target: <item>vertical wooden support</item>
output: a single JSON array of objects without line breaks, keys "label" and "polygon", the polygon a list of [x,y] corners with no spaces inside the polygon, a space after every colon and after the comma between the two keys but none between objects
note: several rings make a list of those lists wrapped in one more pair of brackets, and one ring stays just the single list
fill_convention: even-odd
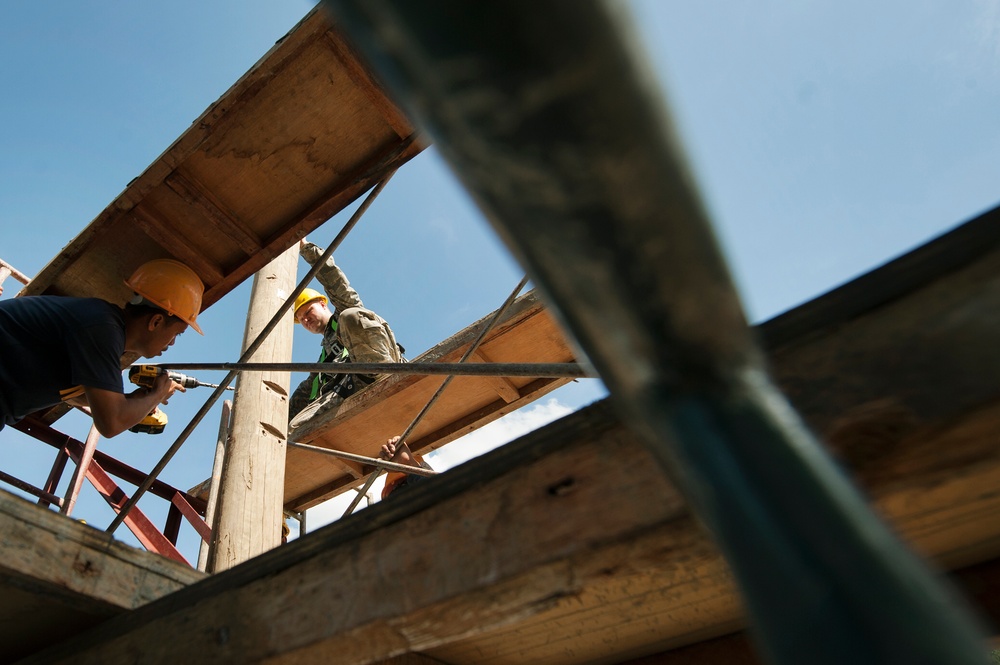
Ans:
[{"label": "vertical wooden support", "polygon": [[[290,375],[286,372],[245,372],[239,377],[234,398],[231,433],[225,449],[216,516],[207,566],[208,572],[217,572],[232,567],[280,544]],[[295,288],[299,246],[295,245],[274,260],[254,277],[243,347],[244,353]],[[253,362],[290,362],[292,346],[292,314],[290,310],[248,361]]]},{"label": "vertical wooden support", "polygon": [[[213,468],[204,518],[206,523],[214,530],[215,526],[214,522],[224,459],[225,448],[230,432],[232,404],[231,400],[225,400],[223,404]],[[205,571],[207,567],[210,543],[202,540],[200,547],[197,568],[201,571]]]}]

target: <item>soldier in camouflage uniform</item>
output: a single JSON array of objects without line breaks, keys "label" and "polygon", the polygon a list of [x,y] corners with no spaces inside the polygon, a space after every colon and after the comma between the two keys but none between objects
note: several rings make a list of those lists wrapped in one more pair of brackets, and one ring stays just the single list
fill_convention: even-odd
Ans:
[{"label": "soldier in camouflage uniform", "polygon": [[[311,289],[305,289],[295,303],[294,319],[309,331],[323,336],[319,362],[359,362],[363,363],[386,362],[396,363],[404,362],[403,352],[387,322],[374,312],[365,308],[360,298],[331,256],[315,275],[326,291],[326,297]],[[294,390],[289,402],[289,428],[294,429],[302,423],[321,412],[336,408],[346,397],[376,380],[379,375],[345,374],[328,374],[313,372]],[[302,238],[300,245],[300,256],[313,266],[322,256],[324,250]]]}]

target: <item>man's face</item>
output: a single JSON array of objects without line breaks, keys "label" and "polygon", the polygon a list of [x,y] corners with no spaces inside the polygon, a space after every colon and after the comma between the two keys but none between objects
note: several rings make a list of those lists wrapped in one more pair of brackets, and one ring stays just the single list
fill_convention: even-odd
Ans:
[{"label": "man's face", "polygon": [[307,330],[311,333],[318,334],[322,334],[329,321],[331,314],[326,305],[320,300],[315,300],[300,308],[296,313],[296,318],[303,326]]},{"label": "man's face", "polygon": [[145,358],[152,358],[160,355],[175,343],[177,337],[188,328],[188,324],[183,321],[160,316],[158,322],[154,316],[150,323],[142,354]]}]

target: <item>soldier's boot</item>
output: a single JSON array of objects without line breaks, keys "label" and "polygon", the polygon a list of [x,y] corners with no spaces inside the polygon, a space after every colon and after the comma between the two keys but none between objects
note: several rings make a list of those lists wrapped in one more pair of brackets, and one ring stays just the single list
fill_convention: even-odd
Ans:
[{"label": "soldier's boot", "polygon": [[331,392],[321,396],[309,404],[296,415],[292,419],[289,423],[289,431],[292,432],[308,421],[322,414],[338,410],[345,398],[339,394]]}]

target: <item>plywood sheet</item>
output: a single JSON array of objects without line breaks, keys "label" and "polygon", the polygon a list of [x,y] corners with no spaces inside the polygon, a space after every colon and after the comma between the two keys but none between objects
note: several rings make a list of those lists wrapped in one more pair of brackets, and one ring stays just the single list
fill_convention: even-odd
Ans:
[{"label": "plywood sheet", "polygon": [[237,82],[40,272],[23,292],[99,297],[122,304],[129,295],[122,282],[139,264],[154,258],[176,258],[194,267],[207,286],[203,308],[209,306],[421,150],[422,146],[406,118],[392,103],[323,12],[314,10]]}]

